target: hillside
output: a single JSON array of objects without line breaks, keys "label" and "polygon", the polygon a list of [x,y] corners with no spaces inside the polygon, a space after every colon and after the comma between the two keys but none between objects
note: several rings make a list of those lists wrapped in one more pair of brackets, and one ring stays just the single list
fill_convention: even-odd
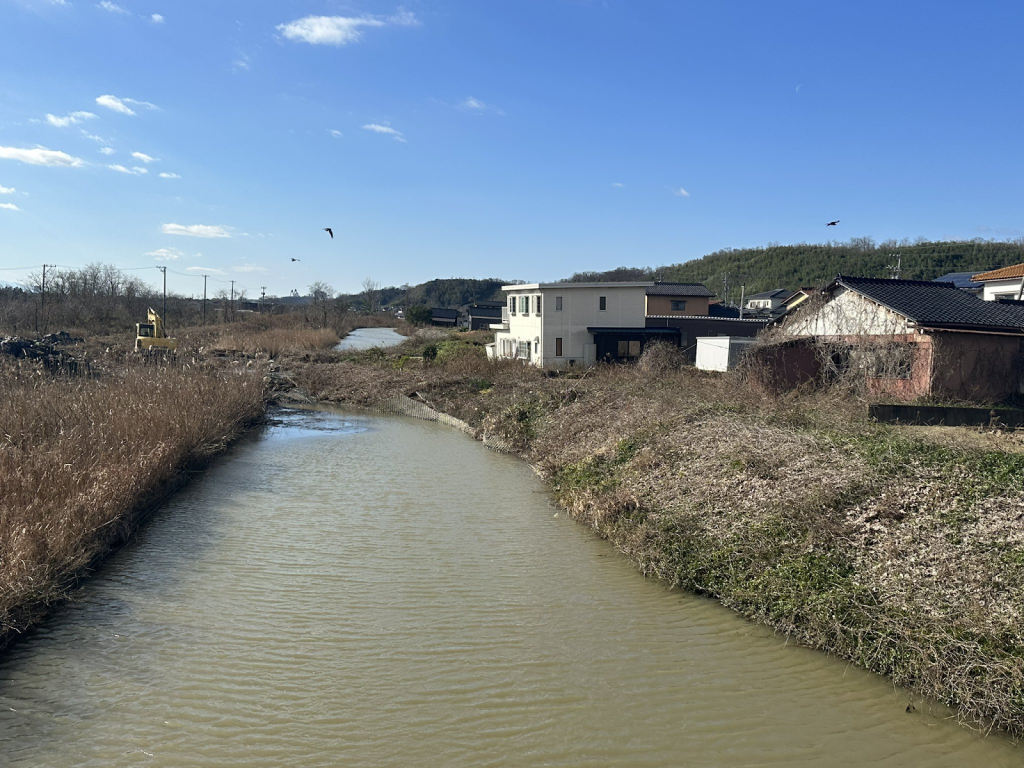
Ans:
[{"label": "hillside", "polygon": [[701,282],[721,296],[738,299],[740,284],[745,284],[747,294],[780,287],[794,289],[804,286],[821,286],[840,273],[855,276],[878,277],[892,276],[888,266],[896,263],[896,253],[901,257],[902,269],[901,276],[905,279],[932,279],[948,272],[981,271],[1024,261],[1024,243],[976,240],[959,242],[946,241],[888,242],[876,244],[869,238],[856,238],[846,243],[804,244],[786,246],[772,245],[763,248],[725,249],[688,262],[658,267],[620,268],[603,272],[585,272],[572,275],[572,281],[599,281],[657,279],[682,282]]},{"label": "hillside", "polygon": [[[384,308],[423,305],[433,307],[455,307],[474,302],[494,299],[502,300],[501,286],[517,281],[512,280],[453,278],[432,280],[415,286],[392,286],[379,289],[380,306]],[[363,299],[363,293],[341,296],[357,307]]]}]

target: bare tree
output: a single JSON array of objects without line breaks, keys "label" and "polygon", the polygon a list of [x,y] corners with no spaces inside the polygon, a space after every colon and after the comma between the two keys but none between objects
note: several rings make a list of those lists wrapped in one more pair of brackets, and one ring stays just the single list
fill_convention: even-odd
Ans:
[{"label": "bare tree", "polygon": [[311,297],[315,313],[320,317],[321,324],[327,326],[329,304],[335,292],[332,286],[321,281],[316,281],[308,287],[310,297]]},{"label": "bare tree", "polygon": [[363,290],[361,298],[362,298],[363,307],[367,313],[374,314],[380,310],[381,299],[380,290],[381,285],[379,281],[375,281],[368,277],[362,281],[362,286]]}]

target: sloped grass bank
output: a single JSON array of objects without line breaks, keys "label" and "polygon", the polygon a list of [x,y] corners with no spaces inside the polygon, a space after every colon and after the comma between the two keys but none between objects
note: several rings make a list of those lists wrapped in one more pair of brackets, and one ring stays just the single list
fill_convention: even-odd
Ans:
[{"label": "sloped grass bank", "polygon": [[106,371],[97,378],[54,377],[24,362],[0,361],[0,647],[40,618],[94,562],[124,540],[139,514],[173,489],[190,470],[198,469],[263,415],[266,396],[265,365],[142,365],[140,360]]},{"label": "sloped grass bank", "polygon": [[550,483],[557,502],[614,544],[644,573],[678,587],[714,597],[749,618],[770,625],[805,644],[845,658],[956,708],[965,722],[998,727],[1018,736],[1024,733],[1024,460],[1009,436],[1004,450],[976,449],[920,437],[918,432],[868,423],[865,404],[846,391],[771,397],[755,392],[736,377],[704,374],[664,360],[553,377],[515,363],[493,363],[472,354],[410,368],[401,359],[415,349],[370,360],[310,359],[299,365],[296,379],[316,397],[366,406],[397,394],[408,395],[475,426],[479,438],[499,438],[533,464]]}]

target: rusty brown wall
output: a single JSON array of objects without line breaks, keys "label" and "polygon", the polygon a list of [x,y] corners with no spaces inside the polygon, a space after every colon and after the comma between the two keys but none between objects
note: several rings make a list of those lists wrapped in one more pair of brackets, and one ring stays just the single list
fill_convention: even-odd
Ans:
[{"label": "rusty brown wall", "polygon": [[931,381],[931,396],[941,399],[966,400],[988,403],[1002,401],[1018,390],[1024,356],[1021,337],[947,332],[932,332],[933,359]]},{"label": "rusty brown wall", "polygon": [[[647,296],[646,313],[649,316],[707,316],[709,311],[709,297],[682,297],[660,296]],[[674,300],[686,300],[686,311],[673,311],[670,303]]]}]

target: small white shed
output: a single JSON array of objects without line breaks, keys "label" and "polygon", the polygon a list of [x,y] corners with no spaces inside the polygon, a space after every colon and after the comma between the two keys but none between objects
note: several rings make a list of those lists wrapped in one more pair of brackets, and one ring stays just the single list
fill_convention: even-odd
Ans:
[{"label": "small white shed", "polygon": [[696,368],[703,370],[726,371],[734,369],[743,351],[756,342],[754,337],[717,336],[715,337],[697,337],[696,342]]}]

